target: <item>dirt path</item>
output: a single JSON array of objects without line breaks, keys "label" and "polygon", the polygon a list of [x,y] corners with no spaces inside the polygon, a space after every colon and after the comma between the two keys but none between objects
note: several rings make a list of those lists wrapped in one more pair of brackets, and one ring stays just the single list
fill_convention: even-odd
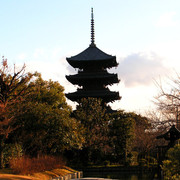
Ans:
[{"label": "dirt path", "polygon": [[37,178],[33,178],[28,176],[16,175],[4,174],[0,174],[0,180],[37,180]]}]

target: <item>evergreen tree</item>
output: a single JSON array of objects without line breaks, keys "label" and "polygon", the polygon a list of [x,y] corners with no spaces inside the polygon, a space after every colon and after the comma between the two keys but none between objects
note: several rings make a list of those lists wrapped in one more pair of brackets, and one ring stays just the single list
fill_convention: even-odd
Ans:
[{"label": "evergreen tree", "polygon": [[58,82],[48,81],[43,80],[40,74],[38,74],[35,80],[31,82],[31,88],[29,88],[29,93],[24,97],[25,101],[21,104],[16,104],[21,111],[17,116],[18,120],[17,122],[18,128],[13,135],[13,139],[23,144],[23,147],[26,153],[34,156],[40,154],[55,154],[62,153],[66,149],[77,148],[81,148],[83,140],[81,133],[80,125],[75,119],[70,117],[71,111],[72,113],[71,107],[67,105],[66,100],[64,94],[64,89]]}]

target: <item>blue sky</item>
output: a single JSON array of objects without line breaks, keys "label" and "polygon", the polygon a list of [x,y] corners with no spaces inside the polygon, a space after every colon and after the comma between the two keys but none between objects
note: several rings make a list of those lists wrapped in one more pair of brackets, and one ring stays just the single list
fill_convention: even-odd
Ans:
[{"label": "blue sky", "polygon": [[[91,7],[94,7],[95,31],[95,42],[98,48],[111,55],[116,55],[119,67],[110,71],[117,72],[121,81],[119,85],[114,85],[111,89],[121,92],[122,100],[112,104],[113,108],[118,109],[124,109],[128,111],[137,111],[141,112],[151,107],[153,98],[157,93],[157,88],[154,84],[154,81],[171,76],[180,69],[180,55],[179,51],[180,43],[180,0],[151,0],[147,1],[143,0],[68,0],[65,1],[61,0],[1,0],[0,5],[1,9],[0,14],[0,21],[1,25],[0,32],[0,56],[5,56],[10,64],[16,63],[18,65],[26,64],[28,71],[36,71],[41,72],[44,78],[59,81],[65,88],[65,92],[74,91],[76,87],[67,82],[64,75],[75,73],[69,66],[65,58],[74,55],[82,51],[90,45],[90,27]],[[72,106],[76,105],[68,101]]]}]

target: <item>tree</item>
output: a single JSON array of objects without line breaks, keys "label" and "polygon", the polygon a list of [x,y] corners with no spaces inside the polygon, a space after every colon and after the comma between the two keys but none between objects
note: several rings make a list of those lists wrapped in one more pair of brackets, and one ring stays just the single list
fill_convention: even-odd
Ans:
[{"label": "tree", "polygon": [[135,121],[135,134],[134,145],[134,149],[139,153],[146,153],[152,149],[153,147],[154,142],[156,139],[156,137],[152,130],[152,127],[150,123],[150,119],[147,118],[147,117],[133,113],[131,113],[132,117]]},{"label": "tree", "polygon": [[[33,76],[33,74],[27,73],[25,73],[25,65],[19,70],[17,70],[14,64],[14,69],[12,72],[7,63],[7,59],[3,58],[2,63],[0,67],[0,139],[1,145],[0,143],[1,163],[1,168],[3,165],[3,153],[2,153],[4,146],[5,140],[8,138],[9,134],[13,132],[16,128],[14,125],[17,119],[15,117],[15,113],[16,113],[12,107],[16,104],[20,103],[22,100],[24,95],[27,91],[28,87],[28,85]],[[15,110],[18,111],[18,109]]]},{"label": "tree", "polygon": [[108,160],[113,163],[128,163],[134,147],[138,145],[135,143],[139,136],[135,134],[137,129],[141,127],[144,133],[148,126],[148,119],[140,115],[133,113],[128,113],[122,110],[116,111],[110,113],[102,104],[102,102],[100,99],[92,98],[88,98],[86,99],[82,99],[77,106],[76,111],[73,113],[76,119],[82,124],[84,128],[84,132],[85,142],[83,145],[83,149],[80,153],[80,158],[81,156],[83,162],[90,163],[95,163],[97,164],[102,162]]},{"label": "tree", "polygon": [[75,118],[80,122],[84,129],[84,133],[85,141],[83,145],[83,152],[82,150],[83,157],[82,157],[84,162],[92,162],[96,163],[99,161],[101,161],[101,157],[105,154],[110,150],[108,132],[109,134],[109,117],[107,112],[106,114],[106,110],[107,109],[102,106],[102,100],[94,98],[83,98],[79,103],[76,108],[76,110],[74,113]]},{"label": "tree", "polygon": [[116,162],[121,163],[127,163],[127,156],[130,155],[133,145],[134,131],[134,127],[135,121],[131,113],[127,113],[123,111],[117,111],[117,112],[112,114],[111,117],[110,136],[112,141],[113,153],[113,158]]},{"label": "tree", "polygon": [[[156,83],[159,89],[159,93],[155,99],[155,104],[157,105],[158,109],[161,113],[162,119],[164,119],[159,122],[165,126],[169,126],[173,124],[177,124],[178,126],[178,122],[180,115],[179,109],[180,105],[180,77],[177,73],[177,78],[171,79],[170,80],[168,87],[169,88],[164,88],[162,85],[162,83]],[[180,128],[179,126],[178,128]]]},{"label": "tree", "polygon": [[37,76],[35,80],[31,82],[31,88],[29,88],[29,93],[24,97],[25,101],[21,104],[18,104],[14,107],[21,106],[17,108],[21,110],[17,115],[17,122],[18,128],[14,132],[13,136],[13,140],[22,143],[24,149],[27,154],[34,156],[41,154],[55,154],[62,153],[65,149],[76,148],[81,148],[83,140],[81,133],[80,125],[75,119],[70,117],[71,111],[72,113],[71,107],[67,105],[66,100],[64,94],[64,89],[58,82],[48,81],[43,80],[40,74],[37,73]]}]

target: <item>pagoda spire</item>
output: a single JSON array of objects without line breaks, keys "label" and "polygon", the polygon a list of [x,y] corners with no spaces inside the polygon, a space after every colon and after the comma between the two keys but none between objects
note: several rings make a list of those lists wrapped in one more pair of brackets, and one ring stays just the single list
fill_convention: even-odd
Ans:
[{"label": "pagoda spire", "polygon": [[73,101],[79,102],[82,98],[86,98],[90,97],[94,98],[98,98],[102,99],[103,104],[104,104],[115,101],[116,100],[120,100],[119,92],[114,91],[110,91],[108,87],[109,86],[113,85],[115,83],[119,83],[118,75],[117,74],[113,74],[108,72],[107,69],[112,68],[117,66],[118,64],[116,60],[116,56],[109,55],[98,48],[97,48],[95,44],[94,25],[94,19],[93,8],[91,8],[91,18],[90,25],[91,23],[90,35],[91,39],[90,40],[90,44],[88,48],[76,55],[69,58],[66,58],[67,62],[74,68],[78,68],[78,73],[76,74],[70,75],[66,75],[66,79],[71,83],[78,86],[77,90],[74,92],[69,93],[65,94],[67,98]]},{"label": "pagoda spire", "polygon": [[95,43],[95,37],[94,24],[94,19],[93,8],[91,8],[91,42],[90,46],[92,47],[96,46]]}]

